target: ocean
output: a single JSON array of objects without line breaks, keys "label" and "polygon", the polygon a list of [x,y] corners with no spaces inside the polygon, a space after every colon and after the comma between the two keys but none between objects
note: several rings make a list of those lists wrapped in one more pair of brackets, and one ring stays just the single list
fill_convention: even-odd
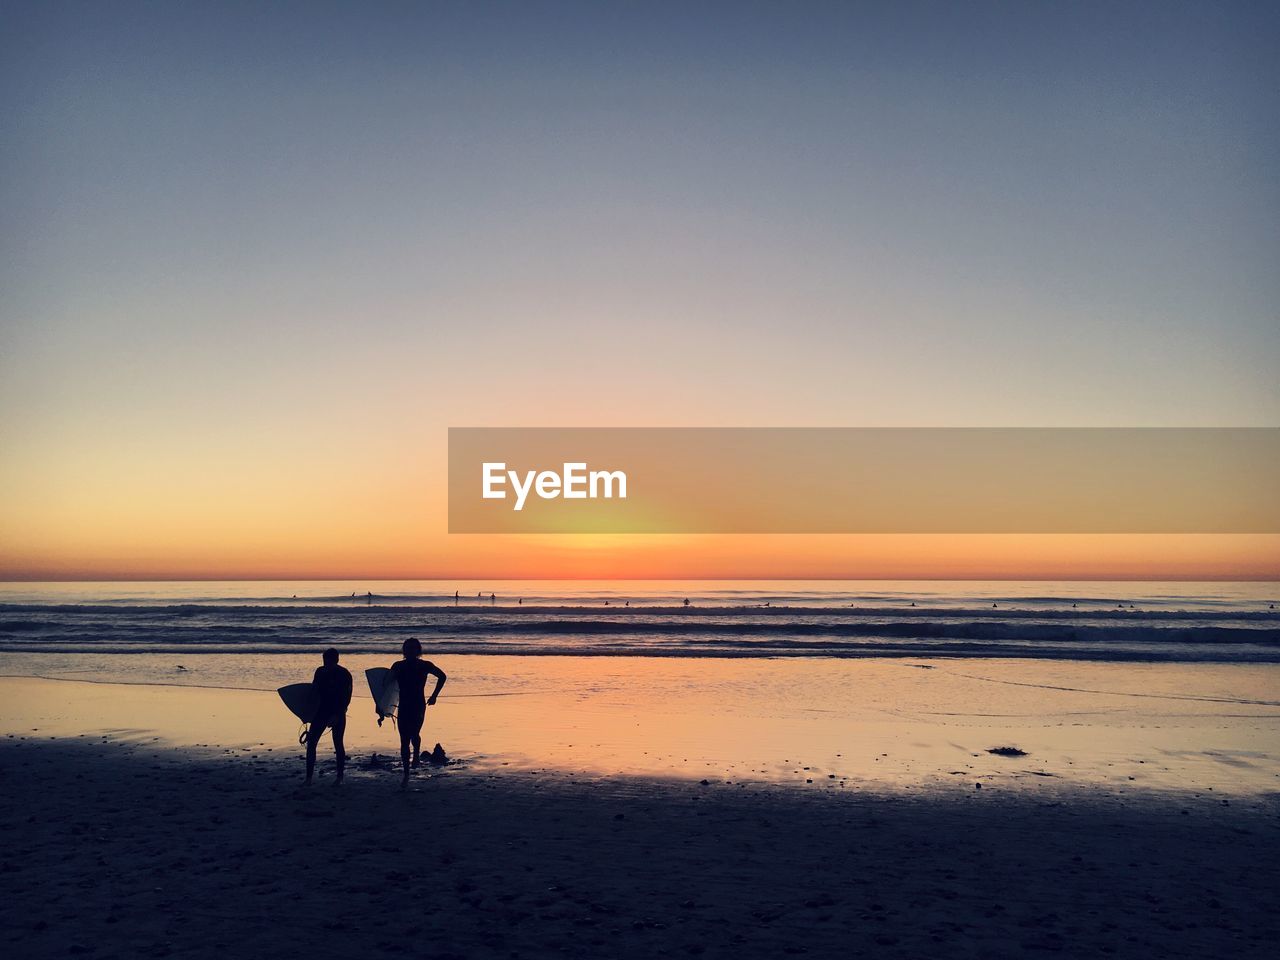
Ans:
[{"label": "ocean", "polygon": [[417,636],[430,654],[707,657],[992,657],[1135,661],[1280,662],[1280,583],[1242,583],[890,581],[353,581],[201,582],[0,584],[0,654],[296,654],[331,645],[352,655],[393,651],[409,636]]},{"label": "ocean", "polygon": [[375,724],[364,672],[396,661],[404,638],[415,636],[450,679],[431,719],[431,737],[474,765],[650,776],[714,776],[806,783],[816,763],[828,774],[915,784],[984,762],[986,748],[1012,743],[1056,764],[1025,775],[1169,786],[1197,782],[1241,789],[1274,790],[1275,677],[1280,651],[1280,593],[1276,583],[777,582],[302,582],[0,584],[0,676],[12,678],[0,703],[0,726],[14,736],[98,737],[240,751],[297,751],[298,722],[273,693],[283,685],[309,681],[325,648],[334,645],[356,680],[346,745],[358,755],[395,751],[395,732]]}]

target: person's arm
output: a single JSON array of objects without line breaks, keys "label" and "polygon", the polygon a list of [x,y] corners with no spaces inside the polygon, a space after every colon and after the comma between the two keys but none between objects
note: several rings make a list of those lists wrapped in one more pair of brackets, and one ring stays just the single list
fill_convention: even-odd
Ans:
[{"label": "person's arm", "polygon": [[426,666],[429,674],[436,677],[437,681],[433,692],[427,701],[427,705],[431,706],[435,704],[437,698],[447,679],[446,674],[433,663],[427,662]]},{"label": "person's arm", "polygon": [[340,712],[345,714],[350,704],[353,694],[353,679],[349,671],[344,671],[342,686],[340,693]]},{"label": "person's arm", "polygon": [[323,715],[325,706],[324,699],[325,688],[323,682],[322,668],[317,668],[313,676],[312,684],[313,696],[313,706],[312,716],[308,723],[313,725],[324,721]]}]

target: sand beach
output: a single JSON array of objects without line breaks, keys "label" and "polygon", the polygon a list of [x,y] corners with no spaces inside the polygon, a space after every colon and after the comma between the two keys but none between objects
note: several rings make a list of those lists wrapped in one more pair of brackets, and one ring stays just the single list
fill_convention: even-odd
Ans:
[{"label": "sand beach", "polygon": [[[315,787],[301,787],[301,751],[274,692],[12,677],[0,680],[4,938],[14,956],[354,956],[511,957],[790,956],[1266,956],[1278,933],[1279,806],[1274,666],[1184,665],[1071,664],[979,660],[965,663],[702,661],[458,657],[450,666],[457,685],[428,720],[427,748],[439,738],[457,763],[417,771],[408,792],[398,791],[392,737],[377,728],[367,699],[352,701],[347,782],[336,786],[327,739]],[[544,691],[523,696],[481,696],[509,670],[503,685]],[[852,679],[865,693],[855,706],[835,707]],[[974,699],[971,675],[1000,696]],[[1023,756],[986,752],[1015,745]]]}]

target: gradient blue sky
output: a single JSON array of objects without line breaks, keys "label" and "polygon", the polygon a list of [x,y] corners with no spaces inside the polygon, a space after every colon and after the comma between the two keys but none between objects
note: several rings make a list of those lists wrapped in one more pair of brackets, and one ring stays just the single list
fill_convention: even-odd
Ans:
[{"label": "gradient blue sky", "polygon": [[1280,423],[1278,8],[1275,4],[1055,4],[1015,3],[462,4],[5,3],[0,56],[0,525],[15,543],[0,570],[34,570],[69,552],[128,557],[151,506],[165,505],[167,534],[196,538],[271,528],[279,538],[321,525],[331,506],[380,497],[402,515],[416,501],[401,556],[441,533],[444,435],[448,425],[1267,425]]}]

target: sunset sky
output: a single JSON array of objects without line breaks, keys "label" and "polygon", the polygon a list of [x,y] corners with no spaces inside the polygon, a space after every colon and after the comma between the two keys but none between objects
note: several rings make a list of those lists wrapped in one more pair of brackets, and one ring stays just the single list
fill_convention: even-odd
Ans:
[{"label": "sunset sky", "polygon": [[1280,536],[889,536],[515,537],[447,535],[445,493],[448,426],[1280,426],[1280,273],[1276,263],[1280,157],[1276,5],[909,3],[6,4],[0,43],[0,578],[225,577],[1280,577]]}]

